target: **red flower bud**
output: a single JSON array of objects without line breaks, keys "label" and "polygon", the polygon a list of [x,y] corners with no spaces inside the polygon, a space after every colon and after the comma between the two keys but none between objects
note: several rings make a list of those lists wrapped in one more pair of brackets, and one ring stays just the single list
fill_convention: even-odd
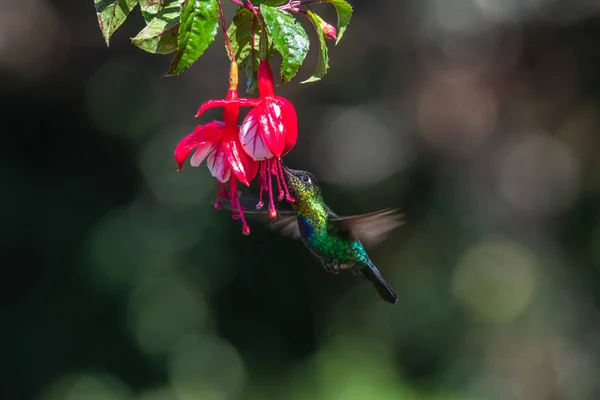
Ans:
[{"label": "red flower bud", "polygon": [[337,32],[336,28],[323,20],[321,20],[320,23],[320,28],[322,31],[326,40],[337,40]]}]

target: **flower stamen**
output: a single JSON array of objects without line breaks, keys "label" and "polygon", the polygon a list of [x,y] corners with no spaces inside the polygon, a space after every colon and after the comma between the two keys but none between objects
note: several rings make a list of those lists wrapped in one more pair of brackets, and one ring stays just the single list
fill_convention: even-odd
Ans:
[{"label": "flower stamen", "polygon": [[259,197],[259,201],[256,205],[257,210],[258,209],[262,209],[264,205],[263,198],[263,191],[268,190],[266,174],[265,167],[266,166],[265,161],[261,161],[263,162],[260,162],[259,183],[260,190]]},{"label": "flower stamen", "polygon": [[272,171],[275,176],[276,182],[277,180],[278,192],[278,201],[282,201],[285,195],[281,185],[279,173],[278,168],[278,163],[274,162],[272,164],[273,167]]},{"label": "flower stamen", "polygon": [[221,208],[221,200],[222,190],[221,186],[222,186],[221,182],[217,181],[216,200],[214,206],[214,210],[217,211]]},{"label": "flower stamen", "polygon": [[[268,181],[269,201],[269,215],[271,219],[276,219],[277,215],[274,203],[273,193],[272,186],[272,180],[271,173],[267,173],[268,177]],[[270,164],[271,160],[267,160],[266,162]]]},{"label": "flower stamen", "polygon": [[236,180],[233,176],[230,180],[230,199],[232,210],[232,215],[234,219],[239,219],[242,223],[242,235],[250,235],[250,229],[245,219],[243,212],[244,211],[241,205],[237,191],[237,184]]},{"label": "flower stamen", "polygon": [[280,178],[283,184],[285,195],[286,200],[291,203],[295,202],[295,199],[290,195],[285,178],[283,170],[281,164],[281,159],[278,159],[277,161],[279,168]]}]

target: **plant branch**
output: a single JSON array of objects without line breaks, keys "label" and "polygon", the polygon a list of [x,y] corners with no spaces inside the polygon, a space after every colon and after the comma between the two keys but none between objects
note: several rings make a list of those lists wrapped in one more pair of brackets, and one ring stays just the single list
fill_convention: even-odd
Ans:
[{"label": "plant branch", "polygon": [[217,0],[221,22],[223,32],[226,44],[229,52],[230,60],[233,62],[237,61],[236,60],[227,31],[224,13],[221,0]]}]

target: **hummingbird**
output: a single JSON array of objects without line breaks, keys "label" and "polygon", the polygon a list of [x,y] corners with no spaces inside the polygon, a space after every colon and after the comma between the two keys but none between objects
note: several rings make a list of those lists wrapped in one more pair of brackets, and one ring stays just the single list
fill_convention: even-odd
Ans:
[{"label": "hummingbird", "polygon": [[[304,244],[320,261],[327,272],[337,274],[342,270],[349,270],[356,275],[364,277],[372,283],[380,296],[389,303],[396,303],[397,295],[390,285],[383,277],[369,257],[365,248],[376,245],[393,229],[403,224],[400,214],[394,209],[385,209],[363,215],[340,217],[330,209],[324,201],[317,181],[313,175],[307,171],[293,170],[282,164],[286,182],[290,193],[294,199],[291,210],[281,209],[277,210],[278,218],[274,228],[282,234],[301,239]],[[265,213],[247,208],[245,212],[250,214]]]}]

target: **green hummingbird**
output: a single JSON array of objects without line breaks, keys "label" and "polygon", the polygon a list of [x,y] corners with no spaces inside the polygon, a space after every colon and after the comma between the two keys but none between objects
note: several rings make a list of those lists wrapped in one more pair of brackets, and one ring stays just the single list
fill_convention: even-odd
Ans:
[{"label": "green hummingbird", "polygon": [[[401,217],[397,210],[387,209],[361,215],[341,217],[334,213],[323,200],[320,188],[314,176],[309,172],[290,169],[282,165],[288,189],[294,199],[291,210],[277,209],[278,218],[274,227],[282,234],[301,239],[305,245],[321,262],[327,272],[337,274],[342,270],[350,270],[356,275],[362,276],[372,283],[381,297],[388,302],[394,303],[398,300],[394,290],[386,281],[369,257],[365,248],[377,244],[393,229],[403,224]],[[255,211],[248,207],[245,212],[250,214],[267,213],[263,211]]]}]

